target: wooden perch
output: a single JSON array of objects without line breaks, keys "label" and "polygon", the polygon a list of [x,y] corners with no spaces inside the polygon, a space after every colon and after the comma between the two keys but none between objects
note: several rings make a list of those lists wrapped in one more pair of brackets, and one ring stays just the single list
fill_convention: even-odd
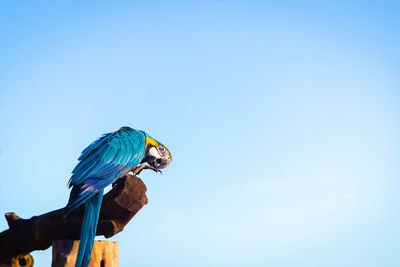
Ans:
[{"label": "wooden perch", "polygon": [[[64,208],[27,219],[22,219],[12,212],[4,214],[10,228],[0,233],[0,263],[5,262],[18,255],[25,254],[35,250],[44,250],[50,247],[54,240],[69,239],[79,239],[80,231],[83,215],[84,208],[83,205],[64,218]],[[108,238],[122,231],[124,227],[133,217],[148,201],[146,194],[146,187],[141,179],[135,176],[127,175],[118,180],[110,191],[103,198],[96,235],[103,235]]]}]

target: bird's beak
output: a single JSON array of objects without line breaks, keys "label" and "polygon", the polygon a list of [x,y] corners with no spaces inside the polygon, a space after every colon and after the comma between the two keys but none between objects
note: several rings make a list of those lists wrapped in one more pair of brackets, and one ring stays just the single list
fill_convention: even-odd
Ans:
[{"label": "bird's beak", "polygon": [[161,169],[165,168],[169,165],[171,161],[171,157],[169,151],[166,153],[160,153],[160,148],[158,147],[153,147],[149,149],[149,150],[146,154],[145,158],[142,161],[142,163],[146,162],[147,163],[151,166],[157,169]]},{"label": "bird's beak", "polygon": [[156,160],[156,164],[157,164],[156,168],[161,169],[165,168],[170,164],[171,160],[168,156],[168,158],[166,157],[160,157],[162,158],[157,158]]}]

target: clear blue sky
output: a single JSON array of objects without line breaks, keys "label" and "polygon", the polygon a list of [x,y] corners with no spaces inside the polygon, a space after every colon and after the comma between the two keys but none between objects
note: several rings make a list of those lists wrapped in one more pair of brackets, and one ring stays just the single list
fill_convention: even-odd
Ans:
[{"label": "clear blue sky", "polygon": [[[111,239],[120,242],[120,266],[274,266],[278,267],[363,266],[400,266],[400,184],[399,180],[400,136],[400,5],[394,1],[198,1],[125,1],[2,1],[0,8],[0,214],[13,211],[25,219],[66,205],[69,193],[66,185],[80,152],[103,133],[114,131],[125,125],[144,130],[167,145],[173,153],[174,161],[162,176],[149,172],[141,175],[148,188],[149,203],[122,232]],[[50,266],[51,250],[33,253],[37,266]],[[6,221],[0,218],[0,231],[7,228]]]}]

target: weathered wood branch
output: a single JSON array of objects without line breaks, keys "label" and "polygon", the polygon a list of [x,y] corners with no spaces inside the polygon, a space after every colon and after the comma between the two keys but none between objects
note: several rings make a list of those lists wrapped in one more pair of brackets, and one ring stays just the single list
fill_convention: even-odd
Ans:
[{"label": "weathered wood branch", "polygon": [[[79,239],[80,231],[83,215],[84,208],[83,205],[66,217],[64,217],[64,208],[53,211],[39,216],[35,216],[30,219],[22,219],[12,212],[4,214],[10,228],[0,233],[0,263],[7,261],[18,255],[25,254],[35,250],[44,250],[50,247],[54,240],[69,239]],[[130,175],[126,175],[118,180],[112,189],[103,198],[96,235],[103,235],[108,238],[122,231],[124,227],[133,217],[148,201],[146,194],[146,187],[140,178]]]}]

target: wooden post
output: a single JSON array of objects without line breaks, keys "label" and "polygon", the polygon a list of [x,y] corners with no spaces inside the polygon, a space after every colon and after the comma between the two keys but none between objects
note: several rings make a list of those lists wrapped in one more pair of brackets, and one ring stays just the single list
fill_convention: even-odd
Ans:
[{"label": "wooden post", "polygon": [[[103,241],[95,241],[93,247],[91,256],[89,264],[89,267],[118,267],[119,242]],[[79,244],[79,240],[57,240],[53,242],[52,256],[52,267],[74,267],[77,255]]]}]

